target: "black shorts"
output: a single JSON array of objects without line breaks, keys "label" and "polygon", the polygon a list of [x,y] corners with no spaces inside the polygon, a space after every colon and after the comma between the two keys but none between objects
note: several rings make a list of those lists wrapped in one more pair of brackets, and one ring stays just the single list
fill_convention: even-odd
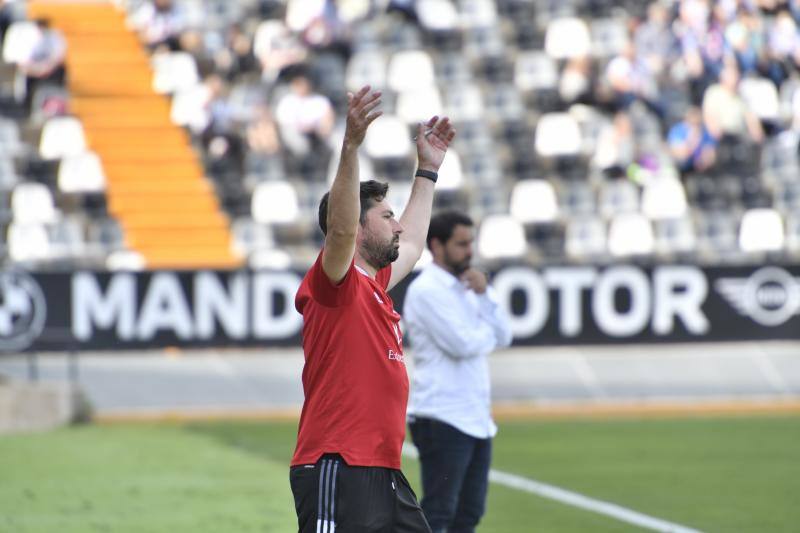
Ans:
[{"label": "black shorts", "polygon": [[369,533],[373,532],[390,533],[430,533],[430,529],[415,495],[408,482],[400,470],[378,467],[348,466],[338,454],[326,454],[315,464],[290,467],[290,482],[298,518],[298,532],[303,533]]}]

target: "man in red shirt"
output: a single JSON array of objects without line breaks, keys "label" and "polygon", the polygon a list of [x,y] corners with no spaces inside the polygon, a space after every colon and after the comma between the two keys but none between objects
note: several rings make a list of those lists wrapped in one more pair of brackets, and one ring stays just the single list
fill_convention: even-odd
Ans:
[{"label": "man in red shirt", "polygon": [[433,117],[425,124],[419,124],[416,140],[418,166],[409,202],[398,222],[385,198],[388,185],[373,181],[359,182],[357,151],[370,124],[379,116],[380,93],[367,87],[348,97],[347,121],[339,167],[330,191],[321,200],[318,219],[325,238],[323,250],[305,277],[297,293],[295,305],[304,318],[303,343],[305,358],[303,381],[305,397],[290,475],[300,532],[430,532],[415,495],[400,470],[408,386],[398,315],[387,292],[410,272],[422,253],[428,228],[437,173],[455,131],[447,117]]}]

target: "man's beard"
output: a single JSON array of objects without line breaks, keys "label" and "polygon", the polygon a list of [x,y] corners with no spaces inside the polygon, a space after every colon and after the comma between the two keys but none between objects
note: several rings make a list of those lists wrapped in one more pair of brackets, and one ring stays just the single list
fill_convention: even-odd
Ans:
[{"label": "man's beard", "polygon": [[380,242],[371,236],[364,239],[361,252],[367,262],[378,270],[382,269],[394,262],[399,256],[399,249],[395,246],[399,241],[399,236],[395,236],[389,242]]},{"label": "man's beard", "polygon": [[445,259],[445,263],[457,278],[458,277],[469,269],[471,265],[471,257],[469,256],[463,260],[459,262],[455,262],[450,259],[449,255],[446,255]]}]

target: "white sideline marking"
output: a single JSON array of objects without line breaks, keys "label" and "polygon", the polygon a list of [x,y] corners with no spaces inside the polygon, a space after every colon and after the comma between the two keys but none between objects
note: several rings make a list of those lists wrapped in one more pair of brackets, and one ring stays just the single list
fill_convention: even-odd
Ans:
[{"label": "white sideline marking", "polygon": [[[618,520],[636,525],[651,530],[667,533],[702,533],[698,530],[640,513],[615,504],[595,499],[548,484],[498,470],[490,469],[489,480],[494,483],[515,489],[535,494],[545,498],[593,512],[605,515]],[[403,455],[414,459],[418,458],[418,451],[411,443],[405,442],[403,446]]]}]

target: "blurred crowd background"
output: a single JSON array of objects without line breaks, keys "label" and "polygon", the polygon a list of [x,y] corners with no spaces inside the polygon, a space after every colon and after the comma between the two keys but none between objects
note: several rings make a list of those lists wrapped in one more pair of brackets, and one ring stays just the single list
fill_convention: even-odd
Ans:
[{"label": "blurred crowd background", "polygon": [[[800,254],[800,187],[798,151],[800,129],[800,1],[793,0],[122,0],[115,2],[147,51],[153,71],[152,89],[168,102],[170,121],[187,132],[230,228],[232,252],[250,267],[303,268],[316,258],[322,235],[316,227],[317,202],[334,178],[348,93],[368,84],[383,91],[383,115],[371,128],[361,152],[361,176],[390,182],[390,201],[399,213],[408,195],[415,164],[412,136],[418,122],[441,113],[453,119],[459,133],[441,171],[435,206],[460,208],[478,220],[477,255],[482,264],[515,262],[604,264],[612,261],[718,263],[796,261]],[[68,86],[70,41],[49,19],[31,16],[25,2],[1,1],[2,62],[0,72],[0,251],[4,264],[46,269],[147,267],[106,201],[103,159],[93,153],[91,142],[73,146],[80,135]]]}]

